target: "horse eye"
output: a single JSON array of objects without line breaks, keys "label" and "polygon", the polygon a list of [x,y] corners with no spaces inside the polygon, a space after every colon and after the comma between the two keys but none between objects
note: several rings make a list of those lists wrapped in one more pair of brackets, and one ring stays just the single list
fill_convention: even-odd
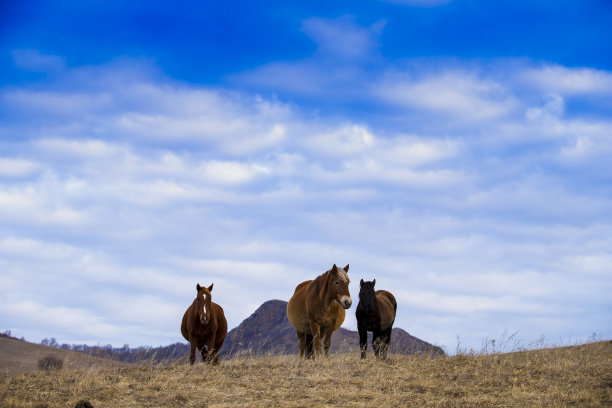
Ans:
[{"label": "horse eye", "polygon": [[335,285],[339,285],[339,282],[337,281],[335,281]]}]

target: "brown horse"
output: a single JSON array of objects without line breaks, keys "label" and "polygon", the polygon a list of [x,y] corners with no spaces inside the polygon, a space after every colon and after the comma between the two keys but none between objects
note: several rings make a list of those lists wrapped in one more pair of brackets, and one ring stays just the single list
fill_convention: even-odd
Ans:
[{"label": "brown horse", "polygon": [[324,352],[327,357],[330,347],[332,333],[341,326],[345,318],[345,310],[351,306],[352,302],[348,287],[350,280],[348,276],[349,264],[341,269],[334,264],[332,268],[315,279],[303,282],[297,286],[293,295],[287,304],[287,315],[290,322],[295,327],[298,339],[300,357],[315,358],[315,355],[320,355],[322,338],[324,338]]},{"label": "brown horse", "polygon": [[191,306],[187,309],[183,317],[181,325],[181,332],[184,338],[190,342],[190,364],[194,365],[196,347],[201,353],[203,361],[214,364],[218,364],[218,353],[224,342],[227,332],[227,322],[222,308],[217,304],[212,302],[211,293],[213,287],[212,283],[208,288],[197,285],[197,295]]},{"label": "brown horse", "polygon": [[385,290],[374,291],[375,279],[371,282],[364,282],[362,278],[360,282],[359,302],[356,311],[356,315],[360,342],[361,356],[362,359],[366,358],[367,340],[367,331],[373,331],[372,346],[377,357],[386,358],[387,351],[390,343],[392,328],[396,314],[397,308],[397,304],[393,295],[389,292]]}]

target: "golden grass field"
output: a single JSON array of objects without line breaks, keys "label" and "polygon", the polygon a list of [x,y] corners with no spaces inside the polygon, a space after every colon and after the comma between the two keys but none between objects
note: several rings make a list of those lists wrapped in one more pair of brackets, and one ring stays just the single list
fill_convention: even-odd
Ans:
[{"label": "golden grass field", "polygon": [[88,400],[95,408],[112,407],[321,407],[329,406],[366,407],[612,407],[612,341],[603,341],[586,345],[487,355],[460,355],[449,357],[406,356],[392,355],[385,361],[377,361],[368,354],[368,359],[361,362],[357,353],[335,355],[315,361],[299,361],[296,356],[268,356],[232,359],[213,366],[202,364],[143,365],[124,367],[63,368],[57,370],[0,377],[0,407],[74,407],[79,400]]}]

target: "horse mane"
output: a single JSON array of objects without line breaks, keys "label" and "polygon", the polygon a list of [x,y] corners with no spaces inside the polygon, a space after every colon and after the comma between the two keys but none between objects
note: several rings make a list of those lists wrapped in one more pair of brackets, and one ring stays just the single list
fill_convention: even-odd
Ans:
[{"label": "horse mane", "polygon": [[348,284],[349,282],[350,284],[350,279],[348,276],[348,275],[345,270],[341,268],[337,268],[338,272],[338,274],[341,280]]},{"label": "horse mane", "polygon": [[[346,283],[350,283],[350,279],[347,273],[343,268],[339,267],[337,267],[338,275],[340,279],[341,280]],[[322,274],[318,277],[315,279],[317,280],[321,278],[326,277],[332,272],[333,268],[333,267],[327,271]]]}]

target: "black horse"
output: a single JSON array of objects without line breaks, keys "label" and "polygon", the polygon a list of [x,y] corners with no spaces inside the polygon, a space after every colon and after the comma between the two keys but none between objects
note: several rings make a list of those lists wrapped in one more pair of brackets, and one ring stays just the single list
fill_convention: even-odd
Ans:
[{"label": "black horse", "polygon": [[376,356],[385,359],[391,338],[392,326],[395,319],[397,308],[397,304],[394,297],[390,292],[383,290],[374,291],[376,280],[364,282],[362,278],[360,282],[359,302],[356,310],[356,314],[359,336],[361,355],[362,360],[366,358],[367,340],[367,331],[373,332],[372,345]]}]

